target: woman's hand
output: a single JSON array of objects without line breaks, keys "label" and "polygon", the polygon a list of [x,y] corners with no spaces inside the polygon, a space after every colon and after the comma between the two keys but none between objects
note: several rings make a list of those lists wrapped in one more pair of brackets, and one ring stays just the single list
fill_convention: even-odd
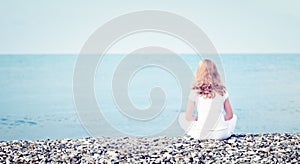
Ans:
[{"label": "woman's hand", "polygon": [[194,116],[194,120],[197,121],[198,121],[198,116]]},{"label": "woman's hand", "polygon": [[227,121],[233,118],[231,117],[233,116],[225,114],[224,117],[225,121]]}]

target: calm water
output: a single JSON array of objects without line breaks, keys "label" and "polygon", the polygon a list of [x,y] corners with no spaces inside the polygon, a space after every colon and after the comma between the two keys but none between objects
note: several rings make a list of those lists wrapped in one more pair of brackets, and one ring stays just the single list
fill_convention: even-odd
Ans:
[{"label": "calm water", "polygon": [[[74,67],[77,57],[76,55],[0,55],[0,140],[60,138],[75,138],[89,136],[81,125],[74,105],[72,85]],[[221,55],[225,72],[227,86],[233,109],[238,117],[236,133],[284,132],[299,133],[300,129],[300,75],[300,55],[292,54],[232,54]],[[141,73],[137,73],[130,85],[128,94],[133,103],[141,108],[146,108],[149,104],[149,89],[154,86],[160,86],[168,93],[166,103],[171,110],[161,115],[174,115],[180,106],[177,100],[179,91],[177,84],[169,73],[156,68],[150,68]],[[110,55],[103,59],[102,65],[107,71],[97,71],[95,79],[95,86],[96,96],[104,109],[103,114],[109,118],[118,118],[111,122],[112,126],[126,128],[132,132],[143,129],[147,129],[147,124],[142,127],[135,127],[133,122],[127,119],[123,119],[117,111],[115,106],[107,94],[111,93],[110,81],[102,82],[113,77],[114,66],[122,59],[122,55]],[[194,71],[200,58],[195,55],[183,55],[182,57]],[[156,117],[164,125],[163,118]]]}]

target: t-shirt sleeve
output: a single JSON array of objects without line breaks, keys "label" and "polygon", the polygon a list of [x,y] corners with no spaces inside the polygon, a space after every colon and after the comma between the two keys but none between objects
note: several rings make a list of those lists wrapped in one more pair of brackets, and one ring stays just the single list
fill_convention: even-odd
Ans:
[{"label": "t-shirt sleeve", "polygon": [[189,96],[189,100],[190,100],[194,102],[196,102],[197,98],[197,92],[196,91],[192,89],[190,92]]},{"label": "t-shirt sleeve", "polygon": [[229,95],[227,91],[226,92],[224,95],[224,99],[226,100],[227,99]]}]

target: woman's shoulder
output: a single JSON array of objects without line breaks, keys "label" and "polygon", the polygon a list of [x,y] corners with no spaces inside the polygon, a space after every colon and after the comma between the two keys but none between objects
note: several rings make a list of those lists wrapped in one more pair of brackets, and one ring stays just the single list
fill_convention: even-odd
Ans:
[{"label": "woman's shoulder", "polygon": [[196,90],[195,89],[191,89],[189,95],[189,99],[193,101],[197,101],[198,94]]},{"label": "woman's shoulder", "polygon": [[222,96],[220,93],[216,93],[216,96],[213,98],[218,99],[220,100],[221,99],[225,101],[228,97],[229,95],[227,91],[225,91],[225,94],[224,92]]},{"label": "woman's shoulder", "polygon": [[[204,100],[207,100],[205,99],[202,97],[204,96],[201,96],[199,95],[197,90],[193,89],[191,89],[189,95],[189,99],[193,101],[197,101],[198,99],[199,98],[203,98]],[[216,96],[213,98],[211,99],[213,99],[217,98],[218,99],[221,98],[223,98],[225,100],[227,99],[229,95],[228,92],[229,91],[224,91],[226,92],[222,95],[221,95],[217,93],[216,92]],[[208,98],[207,101],[208,100],[209,100]],[[218,97],[220,97],[218,98],[217,97]]]},{"label": "woman's shoulder", "polygon": [[225,94],[222,96],[226,99],[227,99],[229,95],[227,90],[226,92],[225,90]]}]

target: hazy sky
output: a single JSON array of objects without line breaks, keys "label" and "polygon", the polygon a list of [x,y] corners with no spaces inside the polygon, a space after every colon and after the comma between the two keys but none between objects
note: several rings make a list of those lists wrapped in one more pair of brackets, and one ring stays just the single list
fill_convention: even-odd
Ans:
[{"label": "hazy sky", "polygon": [[[206,33],[220,53],[253,53],[257,52],[268,53],[300,53],[300,0],[284,0],[280,1],[268,0],[246,0],[232,1],[228,0],[224,1],[216,0],[205,1],[197,0],[190,1],[168,0],[122,0],[118,1],[112,0],[103,1],[99,0],[95,1],[59,0],[0,0],[0,18],[1,22],[0,29],[0,54],[13,53],[78,53],[85,42],[92,33],[99,27],[106,22],[117,16],[134,11],[150,9],[162,10],[172,12],[187,18],[195,23]],[[125,48],[132,42],[126,42]]]}]

